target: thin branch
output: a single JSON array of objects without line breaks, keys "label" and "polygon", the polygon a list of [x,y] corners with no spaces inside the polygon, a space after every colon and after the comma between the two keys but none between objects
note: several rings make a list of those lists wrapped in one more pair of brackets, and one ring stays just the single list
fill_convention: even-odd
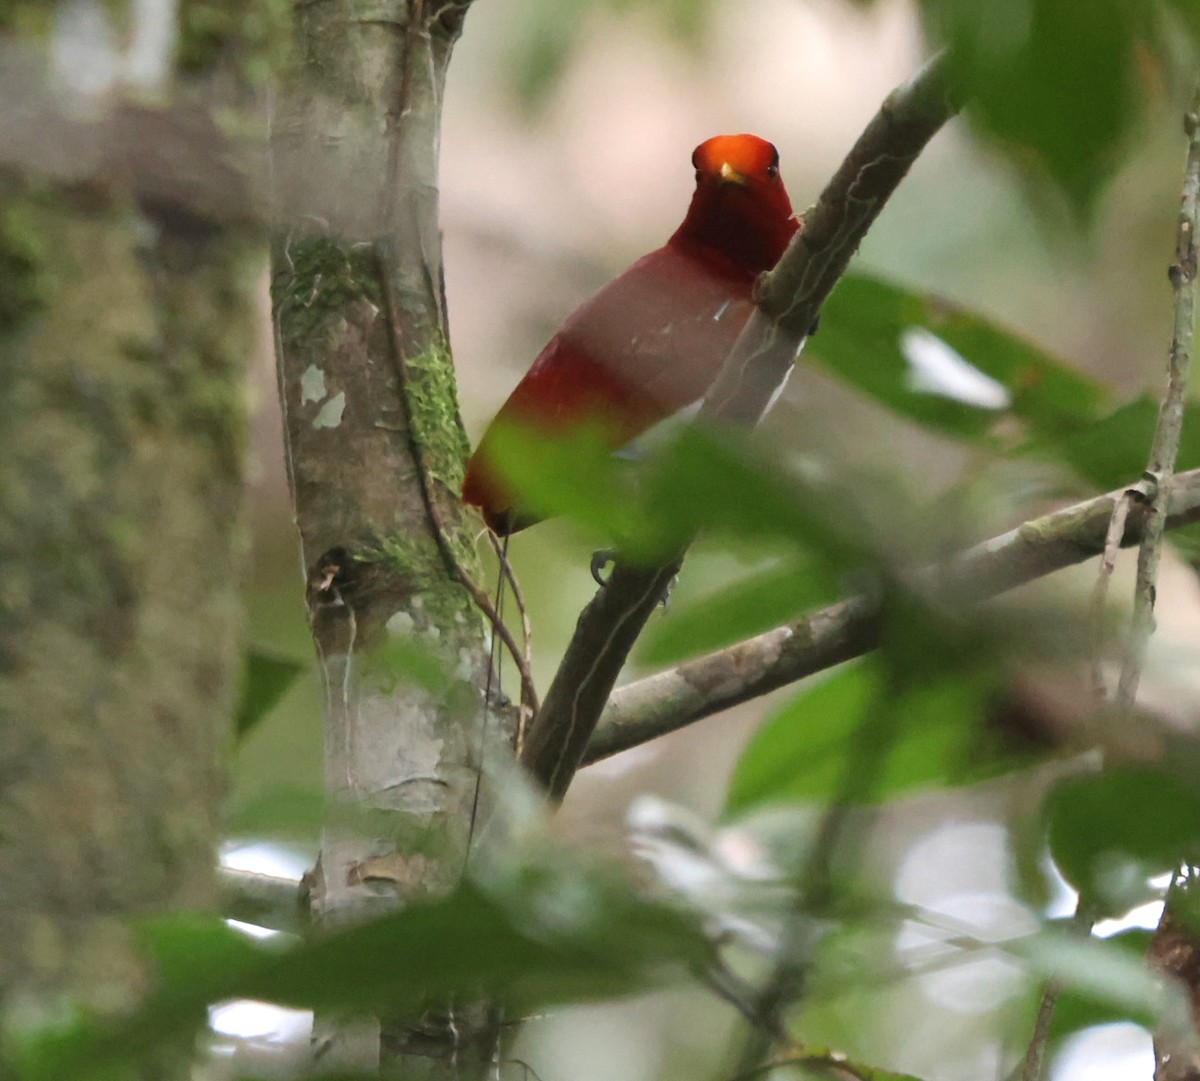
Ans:
[{"label": "thin branch", "polygon": [[[532,663],[532,627],[524,595],[507,555],[507,539],[502,543],[493,531],[488,530],[487,534],[498,562],[498,573],[502,581],[507,580],[521,621],[523,650],[522,655],[524,667],[518,666],[523,682],[528,677],[530,692],[534,688],[530,674]],[[518,759],[522,753],[527,726],[538,707],[535,693],[525,694],[523,690],[516,730],[515,751]]]},{"label": "thin branch", "polygon": [[[866,599],[856,598],[838,603],[795,622],[615,690],[582,760],[585,765],[638,745],[866,653],[878,645],[878,611]],[[952,587],[964,601],[980,601],[1103,553],[1114,508],[1127,489],[1121,489],[1048,514],[971,548],[951,560],[924,573],[941,588]],[[1200,472],[1198,468],[1175,476],[1165,521],[1168,530],[1200,520]],[[1129,509],[1120,543],[1125,548],[1141,542],[1148,508],[1137,503]]]},{"label": "thin branch", "polygon": [[[1117,537],[1123,535],[1126,513],[1136,500],[1145,507],[1135,586],[1134,609],[1115,700],[1118,711],[1127,715],[1133,707],[1153,624],[1157,576],[1184,417],[1192,335],[1194,328],[1195,282],[1197,263],[1195,242],[1200,206],[1200,83],[1183,122],[1189,141],[1176,243],[1176,260],[1169,273],[1175,295],[1174,326],[1168,365],[1167,385],[1161,405],[1146,472],[1139,484],[1126,490],[1115,505],[1093,598],[1093,630],[1099,643],[1104,604],[1112,572]],[[1044,986],[1033,1033],[1021,1069],[1021,1081],[1042,1081],[1054,1010],[1061,988],[1059,981],[1050,978]],[[1093,654],[1093,681],[1102,701],[1105,696],[1098,647]],[[1082,920],[1078,906],[1075,920]]]},{"label": "thin branch", "polygon": [[[935,62],[887,98],[819,199],[775,269],[758,282],[757,307],[706,398],[702,412],[709,422],[734,425],[752,425],[761,416],[828,296],[866,232],[927,142],[957,110],[950,98],[944,66]],[[683,553],[658,568],[633,567],[619,560],[608,583],[584,610],[542,708],[531,725],[522,761],[553,798],[562,798],[581,762],[600,715],[633,644],[681,564]]]},{"label": "thin branch", "polygon": [[[1050,1039],[1054,1014],[1058,1001],[1063,989],[1063,980],[1057,976],[1051,976],[1043,984],[1032,1036],[1019,1069],[1011,1075],[1020,1081],[1043,1081],[1045,1074],[1045,1058]],[[1072,918],[1072,927],[1081,937],[1090,939],[1095,921],[1094,912],[1081,897],[1077,901]]]},{"label": "thin branch", "polygon": [[1145,494],[1137,487],[1126,489],[1116,501],[1106,535],[1097,578],[1093,588],[1088,624],[1091,634],[1089,657],[1091,668],[1092,688],[1098,702],[1105,702],[1107,695],[1102,668],[1104,612],[1106,606],[1117,554],[1120,549],[1130,505],[1135,498],[1145,503]]},{"label": "thin branch", "polygon": [[218,871],[222,894],[220,912],[224,917],[282,932],[302,933],[309,928],[309,915],[303,882],[294,879],[241,870],[222,866]]},{"label": "thin branch", "polygon": [[1182,429],[1195,318],[1197,262],[1196,234],[1200,227],[1200,89],[1198,85],[1183,123],[1189,142],[1178,223],[1175,259],[1169,274],[1174,292],[1174,330],[1169,355],[1167,388],[1161,405],[1146,477],[1156,484],[1139,554],[1133,616],[1129,642],[1119,681],[1116,702],[1119,711],[1132,710],[1149,639],[1152,632],[1157,572],[1162,548],[1166,505],[1169,498]]},{"label": "thin branch", "polygon": [[1048,1046],[1055,1007],[1063,986],[1059,980],[1052,978],[1044,984],[1034,1027],[1034,1031],[1020,1069],[1020,1081],[1041,1081],[1044,1075],[1044,1067],[1045,1053]]},{"label": "thin branch", "polygon": [[738,1071],[729,1081],[751,1081],[764,1076],[779,1068],[793,1067],[824,1072],[834,1077],[856,1079],[860,1081],[871,1081],[881,1075],[878,1068],[856,1063],[840,1052],[828,1051],[800,1051],[783,1055],[749,1069]]}]

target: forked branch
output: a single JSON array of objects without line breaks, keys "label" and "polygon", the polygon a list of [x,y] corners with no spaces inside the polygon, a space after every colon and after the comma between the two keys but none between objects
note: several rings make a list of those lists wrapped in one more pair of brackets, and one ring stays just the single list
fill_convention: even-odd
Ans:
[{"label": "forked branch", "polygon": [[[872,223],[927,142],[955,112],[943,64],[936,61],[888,97],[824,191],[776,268],[759,282],[758,305],[706,399],[703,412],[711,423],[750,426],[757,422],[829,294]],[[583,611],[551,687],[529,730],[522,761],[555,800],[562,798],[581,763],[594,730],[630,650],[683,559],[682,550],[674,560],[655,568],[637,567],[618,561],[609,582]]]}]

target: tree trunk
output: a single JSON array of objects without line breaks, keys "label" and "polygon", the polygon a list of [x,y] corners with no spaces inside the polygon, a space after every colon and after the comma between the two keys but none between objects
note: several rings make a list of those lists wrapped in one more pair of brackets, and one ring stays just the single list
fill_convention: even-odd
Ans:
[{"label": "tree trunk", "polygon": [[[288,467],[308,584],[308,611],[326,691],[326,787],[339,810],[325,830],[311,897],[319,919],[348,920],[450,889],[462,874],[472,833],[485,743],[495,748],[497,759],[511,761],[507,735],[483,707],[487,662],[483,625],[459,578],[478,575],[470,528],[460,517],[457,497],[467,445],[458,413],[448,341],[437,208],[437,159],[445,69],[465,11],[465,4],[388,0],[366,13],[347,0],[295,6],[295,62],[281,85],[272,118],[272,170],[277,219],[273,258],[273,301]],[[447,1008],[385,1027],[383,1058],[411,1076],[460,1076],[490,1059],[496,1034],[486,1008],[451,1014]],[[381,1062],[379,1024],[327,1025],[319,1018],[314,1051],[329,1067],[371,1069]],[[434,688],[411,679],[413,663],[431,654],[445,670],[446,684]]]},{"label": "tree trunk", "polygon": [[121,185],[36,183],[9,172],[0,178],[0,341],[5,392],[0,402],[0,707],[0,978],[5,1008],[19,1010],[69,995],[107,1013],[134,1005],[147,982],[127,920],[147,914],[212,907],[224,763],[239,663],[238,522],[244,421],[244,365],[253,343],[254,280],[244,246],[211,222],[182,211],[151,212]]},{"label": "tree trunk", "polygon": [[[4,38],[0,148],[0,764],[0,1004],[7,1025],[60,1016],[64,1000],[110,1016],[134,1007],[153,978],[136,943],[131,921],[172,911],[212,909],[217,899],[216,858],[233,704],[240,674],[239,521],[246,408],[245,365],[254,347],[260,255],[222,208],[235,207],[243,224],[246,205],[206,110],[169,107],[172,33],[144,35],[145,5],[59,9],[51,21],[45,4],[9,5],[0,31],[26,30],[26,39]],[[202,0],[183,0],[175,12],[182,23],[178,46],[196,76],[214,76],[239,28],[196,45],[188,20]],[[139,1070],[156,1079],[183,1072],[191,1040]],[[57,39],[73,35],[75,71],[52,65],[42,32]],[[75,82],[107,70],[112,84],[98,89]],[[124,82],[137,83],[138,107],[125,103]],[[221,86],[238,85],[225,68]]]}]

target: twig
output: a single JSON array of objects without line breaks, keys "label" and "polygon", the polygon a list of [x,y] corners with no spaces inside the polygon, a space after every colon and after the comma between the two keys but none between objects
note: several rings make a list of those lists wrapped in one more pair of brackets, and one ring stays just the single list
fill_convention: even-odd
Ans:
[{"label": "twig", "polygon": [[302,933],[309,925],[309,915],[302,881],[221,866],[218,871],[222,895],[220,913],[225,917],[283,932]]},{"label": "twig", "polygon": [[1196,880],[1195,870],[1186,866],[1177,870],[1167,894],[1163,911],[1147,952],[1147,962],[1151,970],[1180,987],[1184,993],[1174,1009],[1167,1011],[1158,1019],[1153,1032],[1156,1066],[1153,1081],[1190,1081],[1200,1075],[1200,1038],[1193,1020],[1200,1007],[1200,985],[1196,976],[1200,963],[1200,942],[1193,921],[1186,914],[1194,903]]},{"label": "twig", "polygon": [[[532,661],[532,628],[524,596],[507,556],[507,540],[502,544],[497,536],[489,528],[488,537],[497,559],[501,578],[508,581],[521,620],[523,649],[522,654],[526,671],[531,671]],[[529,703],[523,693],[518,718],[515,749],[518,759],[522,753],[527,726],[537,708],[536,696]]]},{"label": "twig", "polygon": [[1045,1053],[1048,1046],[1053,1015],[1062,987],[1060,980],[1052,978],[1044,984],[1034,1027],[1034,1031],[1022,1063],[1020,1074],[1021,1081],[1041,1081],[1043,1076]]},{"label": "twig", "polygon": [[[732,1006],[746,1021],[755,1026],[768,1024],[767,1020],[758,1013],[754,999],[753,989],[729,969],[720,958],[716,957],[712,959],[708,967],[697,974],[700,981],[716,995]],[[786,1032],[776,1029],[773,1034],[776,1040],[781,1041],[786,1040]]]},{"label": "twig", "polygon": [[[1200,199],[1200,83],[1183,122],[1189,141],[1176,245],[1176,261],[1169,271],[1175,295],[1175,319],[1168,366],[1167,386],[1160,408],[1147,468],[1140,483],[1126,490],[1115,504],[1093,598],[1093,625],[1097,640],[1116,550],[1115,538],[1124,535],[1125,516],[1135,500],[1144,507],[1132,620],[1115,699],[1116,708],[1125,715],[1132,710],[1153,625],[1156,583],[1182,428],[1193,330],[1197,258],[1195,245]],[[1052,978],[1044,986],[1034,1030],[1020,1072],[1021,1081],[1042,1081],[1045,1055],[1060,983]],[[1104,695],[1098,652],[1093,656],[1095,684],[1102,700]],[[1083,922],[1081,906],[1076,908],[1076,922]]]},{"label": "twig", "polygon": [[1184,128],[1189,140],[1178,223],[1175,258],[1169,274],[1175,296],[1173,336],[1169,354],[1167,386],[1159,414],[1146,476],[1155,486],[1139,554],[1132,624],[1116,697],[1117,709],[1127,712],[1133,707],[1153,623],[1157,570],[1162,550],[1166,506],[1170,493],[1183,422],[1195,318],[1197,262],[1196,234],[1200,227],[1200,88],[1198,84],[1184,120]]},{"label": "twig", "polygon": [[[882,207],[927,143],[957,109],[950,100],[944,66],[936,61],[887,98],[827,187],[775,269],[761,280],[755,294],[759,304],[706,397],[702,412],[710,422],[736,425],[755,424],[778,386],[823,303]],[[584,610],[543,705],[531,725],[522,761],[554,799],[561,799],[580,765],[589,741],[629,651],[682,561],[682,552],[659,568],[635,568],[618,559],[609,582]]]},{"label": "twig", "polygon": [[[1045,1056],[1049,1043],[1054,1012],[1063,987],[1063,980],[1052,975],[1043,985],[1033,1032],[1019,1071],[1014,1071],[1014,1076],[1021,1081],[1043,1081]],[[1072,924],[1076,932],[1085,937],[1090,938],[1095,918],[1093,912],[1080,897],[1072,917]]]},{"label": "twig", "polygon": [[1115,501],[1105,540],[1096,581],[1093,588],[1088,622],[1091,633],[1089,654],[1093,692],[1098,703],[1105,702],[1107,695],[1102,668],[1104,612],[1117,556],[1125,531],[1125,525],[1130,507],[1139,489],[1127,488]]},{"label": "twig", "polygon": [[[879,632],[877,608],[863,597],[840,602],[795,622],[619,688],[613,693],[583,758],[584,766],[641,744],[875,649]],[[950,586],[964,602],[979,601],[1104,553],[1114,508],[1128,489],[1120,489],[1035,519],[972,548],[926,572],[929,579]],[[1198,468],[1175,476],[1165,523],[1170,530],[1200,520],[1200,472]],[[1120,544],[1125,548],[1138,543],[1142,536],[1146,507],[1134,504],[1127,512]]]},{"label": "twig", "polygon": [[[1173,916],[1174,903],[1179,893],[1195,893],[1195,878],[1182,869],[1173,882],[1148,954],[1152,968],[1178,979],[1185,988],[1191,1008],[1181,1017],[1162,1019],[1154,1031],[1155,1081],[1178,1081],[1195,1075],[1200,1066],[1200,1043],[1197,1039],[1194,1017],[1200,997],[1195,961],[1200,950],[1193,929]],[[1173,338],[1170,355],[1167,393],[1160,415],[1160,428],[1172,429],[1162,436],[1165,445],[1173,435],[1178,440],[1176,412],[1183,408],[1176,400],[1176,386],[1186,380],[1195,323],[1197,258],[1196,233],[1200,226],[1200,87],[1198,83],[1183,124],[1190,143],[1182,191],[1175,260],[1169,274],[1175,294]],[[1130,674],[1129,699],[1136,693],[1137,669]],[[1151,464],[1157,464],[1159,449],[1157,438]],[[1139,560],[1139,601],[1141,597],[1142,567]],[[1155,569],[1147,557],[1147,575]],[[1153,603],[1153,578],[1148,602]],[[1172,478],[1172,487],[1177,487],[1179,478]],[[1140,609],[1135,605],[1135,620]]]}]

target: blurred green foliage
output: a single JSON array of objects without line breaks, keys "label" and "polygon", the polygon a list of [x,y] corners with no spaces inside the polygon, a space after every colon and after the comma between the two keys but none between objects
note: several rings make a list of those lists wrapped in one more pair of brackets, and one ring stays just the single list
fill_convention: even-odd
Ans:
[{"label": "blurred green foliage", "polygon": [[[995,683],[984,674],[937,679],[915,679],[902,690],[890,685],[875,658],[842,669],[791,701],[763,724],[738,760],[727,794],[727,812],[734,814],[779,800],[880,802],[926,788],[969,783],[1029,764],[1029,758],[1007,753],[986,724],[986,708],[997,692]],[[870,785],[859,783],[868,770],[873,774]]]},{"label": "blurred green foliage", "polygon": [[[823,309],[821,327],[805,351],[838,378],[906,419],[946,435],[1002,449],[1013,440],[1013,419],[1027,435],[1056,440],[1089,427],[1103,415],[1110,395],[1098,382],[996,323],[938,296],[918,293],[876,278],[851,273],[841,280]],[[923,387],[911,357],[924,343],[911,337],[915,328],[923,329],[996,385],[976,389],[968,384],[959,398]],[[994,401],[1007,404],[978,404],[970,399],[990,392]]]},{"label": "blurred green foliage", "polygon": [[[661,980],[668,967],[702,964],[710,949],[697,929],[675,910],[638,898],[617,877],[562,861],[551,871],[523,880],[522,901],[543,916],[533,925],[526,908],[513,907],[468,885],[446,898],[336,930],[284,947],[257,943],[210,918],[181,916],[147,922],[141,929],[143,943],[159,975],[159,986],[135,1015],[116,1023],[85,1017],[23,1031],[10,1053],[26,1080],[110,1078],[118,1065],[149,1058],[159,1046],[201,1026],[208,1004],[237,997],[266,1000],[301,1008],[356,1014],[411,1012],[430,1002],[483,997],[518,1011],[553,1002],[617,994]],[[566,893],[578,902],[566,910],[556,900]]]},{"label": "blurred green foliage", "polygon": [[240,738],[249,733],[280,701],[295,681],[305,671],[306,666],[296,661],[267,652],[253,649],[247,652],[243,665],[243,677],[239,703],[235,719],[235,734]]},{"label": "blurred green foliage", "polygon": [[[905,572],[939,560],[954,529],[940,510],[955,492],[913,507],[882,466],[879,480],[825,468],[783,468],[771,450],[735,434],[692,427],[636,461],[615,460],[601,432],[550,442],[530,432],[509,432],[499,455],[515,486],[543,514],[566,514],[639,560],[662,558],[697,535],[753,556],[754,567],[704,597],[678,605],[650,634],[641,660],[663,664],[742,639],[850,590],[873,598],[879,609],[879,646],[872,655],[818,679],[776,710],[756,732],[733,767],[724,813],[733,825],[766,808],[803,807],[835,824],[848,807],[864,811],[914,795],[980,783],[1060,757],[1072,744],[1013,726],[1012,686],[1024,665],[1079,667],[1084,661],[1081,616],[1069,610],[967,607]],[[1118,405],[1109,390],[1023,337],[940,298],[863,276],[849,276],[827,303],[811,352],[826,371],[902,419],[996,461],[1049,463],[1076,486],[1116,487],[1143,470],[1158,408],[1148,397]],[[1089,910],[1119,917],[1163,892],[1151,879],[1197,857],[1200,792],[1193,755],[1179,755],[1171,772],[1123,766],[1068,779],[1053,788],[1019,873],[1040,882],[1023,893],[1046,900],[1046,852]],[[1131,933],[1107,943],[1060,932],[1054,920],[1041,918],[1038,930],[1004,946],[1032,981],[1051,974],[1064,985],[1064,1015],[1054,1028],[1054,1040],[1113,1018],[1151,1024],[1165,1000],[1141,968],[1146,936]],[[840,911],[847,929],[893,922],[884,901],[873,899]],[[837,884],[862,888],[861,852],[840,851]],[[1200,464],[1199,427],[1189,410],[1180,468]],[[833,860],[810,835],[811,859]],[[932,370],[913,353],[922,348],[935,352]]]},{"label": "blurred green foliage", "polygon": [[1049,850],[1064,877],[1079,891],[1083,907],[1102,916],[1116,916],[1163,893],[1149,884],[1151,878],[1169,873],[1182,864],[1195,864],[1200,858],[1200,789],[1194,776],[1181,776],[1165,769],[1146,766],[1120,766],[1061,782],[1051,794],[1047,804]]},{"label": "blurred green foliage", "polygon": [[[1131,1021],[1150,1027],[1154,1022],[1154,1010],[1147,1004],[1131,1009],[1129,1003],[1117,1003],[1102,995],[1090,994],[1082,988],[1068,987],[1059,996],[1054,1013],[1051,1030],[1053,1039],[1060,1040],[1089,1027],[1125,1021]],[[1118,933],[1103,940],[1108,951],[1118,951],[1126,956],[1129,964],[1141,970],[1151,937],[1150,931],[1136,929]]]},{"label": "blurred green foliage", "polygon": [[997,142],[1013,160],[1023,160],[1032,179],[1040,173],[1060,187],[1079,216],[1086,219],[1104,182],[1110,178],[1143,110],[1144,66],[1164,61],[1162,6],[1152,0],[1006,0],[981,5],[971,0],[924,0],[921,7],[932,37],[946,43],[952,67],[968,95],[968,112],[978,131]]}]

